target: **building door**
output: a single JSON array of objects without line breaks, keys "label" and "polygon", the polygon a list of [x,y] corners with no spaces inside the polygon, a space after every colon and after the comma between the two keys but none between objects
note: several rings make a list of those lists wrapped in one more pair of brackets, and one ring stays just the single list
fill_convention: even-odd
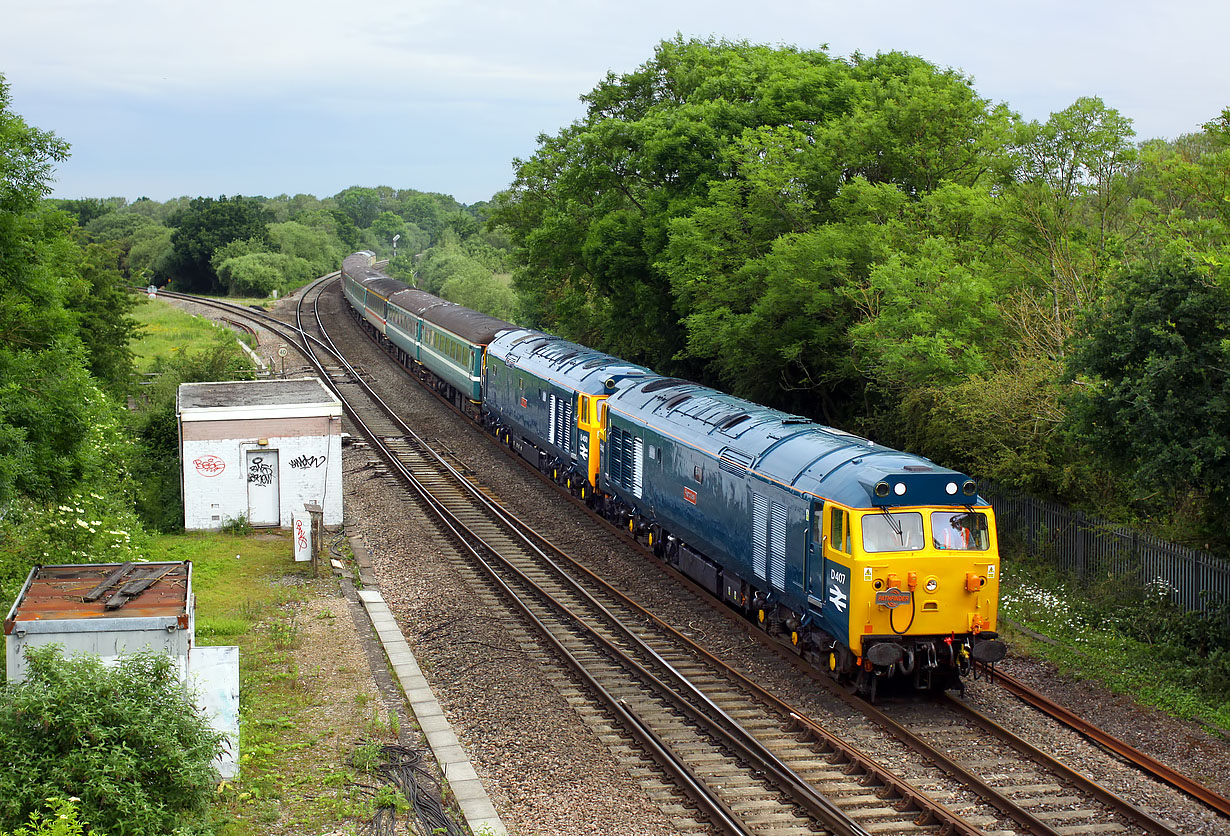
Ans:
[{"label": "building door", "polygon": [[254,526],[280,526],[280,514],[278,450],[248,450],[246,454],[248,499],[248,522]]}]

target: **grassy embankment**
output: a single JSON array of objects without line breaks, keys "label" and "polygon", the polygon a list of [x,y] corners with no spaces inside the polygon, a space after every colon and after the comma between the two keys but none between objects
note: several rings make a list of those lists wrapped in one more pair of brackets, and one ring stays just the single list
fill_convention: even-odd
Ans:
[{"label": "grassy embankment", "polygon": [[223,836],[276,833],[329,832],[372,816],[372,797],[356,785],[372,782],[354,763],[365,763],[364,743],[396,741],[397,717],[384,711],[356,636],[348,607],[332,574],[322,569],[319,578],[307,564],[293,564],[288,533],[239,535],[215,534],[167,535],[156,539],[160,558],[193,561],[197,606],[197,639],[201,645],[237,645],[240,649],[241,687],[240,777],[219,787],[217,810]]},{"label": "grassy embankment", "polygon": [[1079,588],[1038,561],[1006,553],[1001,592],[1001,614],[1046,637],[1043,641],[1007,627],[1005,633],[1013,654],[1026,654],[1046,659],[1067,676],[1097,681],[1108,689],[1181,718],[1196,720],[1215,733],[1230,738],[1230,649],[1199,648],[1202,632],[1196,616],[1172,612],[1159,595],[1134,601],[1121,581],[1109,580],[1098,586]]},{"label": "grassy embankment", "polygon": [[[206,318],[192,316],[163,301],[146,299],[133,311],[133,316],[142,326],[142,335],[131,343],[138,373],[150,372],[158,358],[169,358],[182,351],[198,349],[208,346],[217,335],[221,326]],[[236,333],[236,337],[252,344],[249,335]]]},{"label": "grassy embankment", "polygon": [[[393,742],[398,719],[383,710],[364,655],[359,651],[348,605],[331,573],[323,569],[319,576],[293,560],[289,535],[261,533],[242,536],[223,534],[186,534],[157,536],[151,558],[193,561],[197,609],[197,639],[201,645],[237,645],[240,649],[241,706],[240,777],[220,786],[217,799],[217,832],[225,836],[350,830],[349,825],[371,816],[373,799],[355,783],[375,783],[353,764],[374,765],[368,741]],[[134,313],[145,326],[145,336],[134,346],[140,370],[151,369],[157,356],[201,349],[217,339],[217,327],[205,319],[190,316],[165,303],[148,302]]]}]

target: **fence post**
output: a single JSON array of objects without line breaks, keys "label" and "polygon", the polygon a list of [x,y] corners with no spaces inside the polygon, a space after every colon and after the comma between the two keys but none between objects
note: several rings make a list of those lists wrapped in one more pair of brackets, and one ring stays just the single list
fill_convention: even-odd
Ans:
[{"label": "fence post", "polygon": [[1089,530],[1086,524],[1085,516],[1082,511],[1077,510],[1074,515],[1074,558],[1077,577],[1084,583],[1087,576],[1086,551],[1086,540]]},{"label": "fence post", "polygon": [[318,567],[323,535],[323,508],[317,503],[305,503],[304,507],[311,517],[312,535],[311,539],[312,565],[314,570]]}]

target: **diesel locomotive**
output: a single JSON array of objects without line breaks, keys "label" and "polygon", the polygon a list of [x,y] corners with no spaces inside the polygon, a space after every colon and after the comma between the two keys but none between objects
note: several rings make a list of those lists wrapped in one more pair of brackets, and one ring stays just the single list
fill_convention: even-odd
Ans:
[{"label": "diesel locomotive", "polygon": [[374,255],[364,251],[345,258],[342,273],[344,295],[358,320],[414,373],[553,480],[653,549],[662,559],[770,632],[781,636],[804,657],[871,695],[889,678],[923,690],[958,686],[974,660],[993,665],[1007,652],[996,632],[1000,564],[993,511],[968,476],[860,437],[652,370],[548,334],[510,324],[409,287],[374,268]]}]

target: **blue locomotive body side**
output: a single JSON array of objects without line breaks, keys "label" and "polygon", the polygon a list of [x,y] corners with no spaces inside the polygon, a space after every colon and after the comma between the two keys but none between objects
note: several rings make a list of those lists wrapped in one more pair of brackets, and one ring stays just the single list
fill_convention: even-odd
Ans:
[{"label": "blue locomotive body side", "polygon": [[487,347],[484,398],[484,407],[493,428],[509,428],[509,441],[518,453],[544,471],[549,470],[557,481],[574,474],[590,484],[591,462],[597,468],[596,431],[600,402],[626,380],[649,374],[647,369],[554,336],[527,329],[516,329],[499,334]]}]

